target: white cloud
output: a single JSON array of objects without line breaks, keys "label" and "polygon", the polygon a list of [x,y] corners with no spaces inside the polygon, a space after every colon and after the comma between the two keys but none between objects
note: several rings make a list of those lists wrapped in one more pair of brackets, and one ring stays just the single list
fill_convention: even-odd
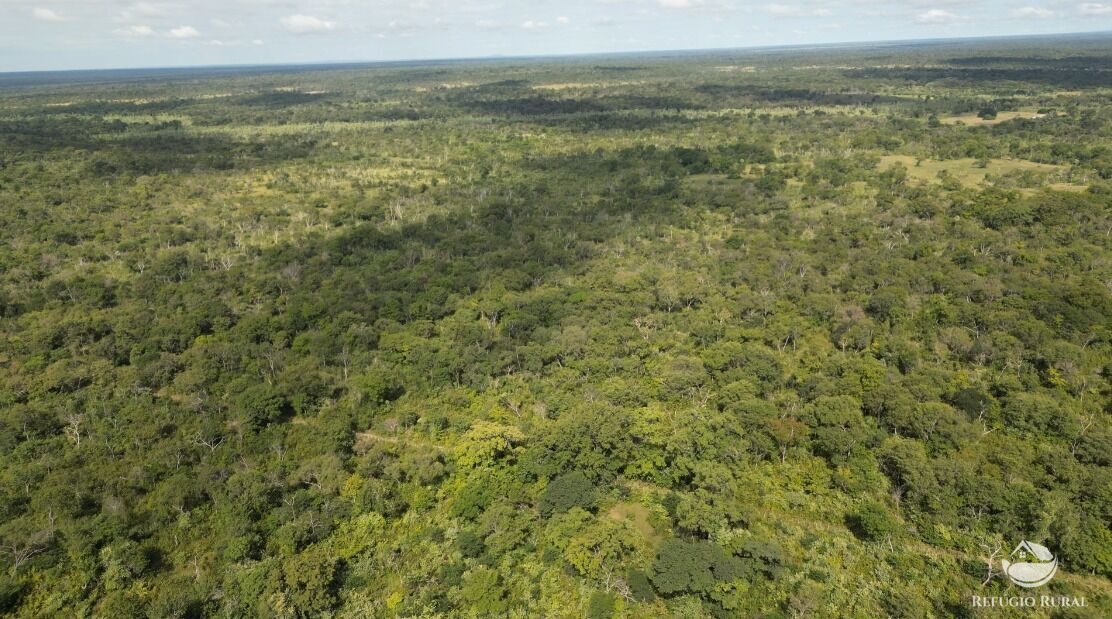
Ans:
[{"label": "white cloud", "polygon": [[1036,7],[1028,6],[1011,11],[1010,16],[1017,18],[1049,18],[1055,15],[1054,11],[1041,7]]},{"label": "white cloud", "polygon": [[114,31],[118,34],[130,38],[142,38],[154,36],[155,32],[150,26],[139,24],[141,25],[134,25]]},{"label": "white cloud", "polygon": [[1078,10],[1082,15],[1091,16],[1101,16],[1112,15],[1112,5],[1099,3],[1083,3],[1079,5]]},{"label": "white cloud", "polygon": [[236,40],[211,39],[207,44],[214,47],[242,47],[248,45],[252,45],[261,44],[261,42]]},{"label": "white cloud", "polygon": [[296,34],[304,34],[321,33],[335,30],[336,26],[335,22],[308,15],[296,14],[281,18],[282,25],[289,31]]},{"label": "white cloud", "polygon": [[170,5],[158,3],[142,2],[136,2],[121,11],[119,15],[119,20],[127,22],[136,21],[145,21],[150,18],[163,17],[168,15],[175,9]]},{"label": "white cloud", "polygon": [[[563,2],[509,2],[502,0],[121,0],[0,0],[0,15],[10,31],[0,35],[0,67],[47,66],[54,62],[76,66],[179,62],[182,46],[224,51],[212,60],[234,62],[255,60],[254,38],[262,38],[280,60],[339,56],[377,59],[436,56],[658,49],[899,38],[945,34],[1004,35],[1023,32],[1100,30],[1112,17],[1112,0],[567,0]],[[320,47],[322,38],[346,36],[344,51]],[[145,46],[143,58],[134,58],[136,48],[156,41],[166,44]],[[27,34],[9,41],[5,34]]]},{"label": "white cloud", "polygon": [[921,24],[943,24],[952,23],[961,19],[959,16],[951,12],[939,9],[932,9],[919,14],[914,21]]},{"label": "white cloud", "polygon": [[830,10],[822,8],[810,8],[797,5],[788,5],[776,3],[767,4],[762,7],[765,12],[777,17],[805,17],[828,16],[832,13]]},{"label": "white cloud", "polygon": [[475,26],[481,29],[488,30],[492,30],[505,28],[506,24],[499,21],[486,19],[482,19],[475,22]]},{"label": "white cloud", "polygon": [[692,8],[700,6],[704,4],[703,0],[658,0],[659,5],[665,8]]},{"label": "white cloud", "polygon": [[59,22],[66,21],[65,17],[53,10],[46,8],[34,8],[32,11],[33,18],[40,21],[53,22]]},{"label": "white cloud", "polygon": [[179,26],[168,31],[166,36],[175,39],[188,39],[195,38],[200,36],[200,32],[191,26]]}]

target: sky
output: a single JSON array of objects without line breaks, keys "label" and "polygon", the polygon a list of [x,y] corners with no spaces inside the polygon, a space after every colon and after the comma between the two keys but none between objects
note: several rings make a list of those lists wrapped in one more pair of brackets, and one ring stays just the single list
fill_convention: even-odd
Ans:
[{"label": "sky", "polygon": [[722,48],[866,41],[1078,32],[1112,30],[1112,0],[774,0],[419,0],[0,0],[0,72],[6,71],[359,61],[596,53],[633,51]]}]

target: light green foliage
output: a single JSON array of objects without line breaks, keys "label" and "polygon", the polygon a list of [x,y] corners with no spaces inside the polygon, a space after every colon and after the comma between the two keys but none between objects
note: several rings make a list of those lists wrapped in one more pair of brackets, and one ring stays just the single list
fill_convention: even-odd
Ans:
[{"label": "light green foliage", "polygon": [[464,468],[475,468],[491,466],[497,463],[499,459],[511,455],[515,446],[524,441],[524,434],[517,428],[484,421],[476,421],[469,431],[462,436],[456,450],[455,458],[458,465]]},{"label": "light green foliage", "polygon": [[483,616],[495,615],[504,612],[507,607],[506,592],[496,571],[480,566],[472,570],[465,575],[460,594],[462,601],[471,609]]},{"label": "light green foliage", "polygon": [[282,600],[297,617],[309,617],[318,616],[335,605],[335,590],[338,565],[337,560],[318,548],[306,552],[288,560],[283,567]]},{"label": "light green foliage", "polygon": [[624,522],[618,522],[608,519],[600,519],[586,525],[568,540],[563,554],[565,559],[581,576],[596,581],[605,581],[615,574],[620,574],[628,561],[632,559],[642,545],[642,541],[634,529]]},{"label": "light green foliage", "polygon": [[376,367],[355,379],[355,387],[359,396],[372,405],[379,405],[398,399],[404,392],[404,387],[398,384],[388,369]]}]

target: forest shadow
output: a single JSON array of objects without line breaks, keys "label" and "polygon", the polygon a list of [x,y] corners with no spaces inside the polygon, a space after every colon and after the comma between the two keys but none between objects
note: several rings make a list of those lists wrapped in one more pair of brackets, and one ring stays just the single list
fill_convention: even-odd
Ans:
[{"label": "forest shadow", "polygon": [[[404,323],[416,320],[436,320],[457,311],[450,297],[468,295],[494,284],[511,291],[527,290],[577,268],[596,255],[598,247],[634,228],[674,221],[677,216],[678,175],[684,172],[666,164],[665,158],[636,158],[630,152],[609,155],[626,159],[640,171],[625,175],[613,199],[584,199],[584,194],[602,194],[610,177],[606,167],[594,166],[572,157],[535,159],[524,168],[521,177],[496,183],[488,192],[493,198],[478,206],[458,204],[446,214],[430,216],[424,221],[390,229],[369,221],[334,236],[282,245],[263,252],[264,273],[275,274],[296,264],[301,275],[289,295],[289,314],[302,317],[292,331],[307,329],[315,319],[350,312],[370,323],[382,318]],[[528,311],[530,327],[517,329],[516,336],[528,339],[528,333],[559,318],[540,307]],[[573,179],[579,181],[575,193],[560,189]]]},{"label": "forest shadow", "polygon": [[479,98],[476,92],[460,94],[451,100],[452,105],[467,112],[500,116],[539,116],[596,113],[626,112],[639,110],[656,111],[676,111],[705,109],[702,105],[675,96],[629,95],[613,95],[587,99],[567,97],[553,97],[535,94],[513,97]]},{"label": "forest shadow", "polygon": [[726,97],[742,99],[749,103],[797,104],[839,106],[861,106],[897,103],[902,101],[899,97],[862,92],[830,92],[801,88],[776,88],[747,84],[702,84],[694,88],[697,92],[718,98]]},{"label": "forest shadow", "polygon": [[1085,70],[1105,70],[1112,69],[1112,58],[1106,56],[1086,55],[1067,56],[1059,58],[1045,58],[1024,56],[1006,55],[1007,56],[965,57],[955,57],[947,59],[945,63],[962,66],[975,66],[1010,65],[1022,67],[1042,67],[1065,68]]},{"label": "forest shadow", "polygon": [[66,118],[39,118],[17,122],[0,122],[0,150],[11,153],[32,153],[41,155],[75,150],[86,152],[85,167],[92,176],[100,177],[121,174],[148,175],[184,170],[218,170],[247,169],[266,164],[305,158],[311,154],[316,145],[315,139],[292,135],[277,135],[265,141],[241,141],[222,135],[200,135],[183,129],[181,122],[173,121],[133,126],[118,120]]},{"label": "forest shadow", "polygon": [[179,132],[168,132],[160,134],[137,136],[113,142],[99,149],[89,165],[90,172],[98,176],[121,174],[149,175],[184,170],[245,170],[268,164],[286,162],[305,158],[311,155],[316,145],[316,139],[293,135],[274,136],[264,141],[238,141],[225,136],[209,135],[202,136]]},{"label": "forest shadow", "polygon": [[267,108],[276,107],[284,107],[304,105],[336,99],[334,94],[325,92],[306,92],[286,90],[277,90],[236,98],[231,102],[236,105],[250,107],[263,107]]},{"label": "forest shadow", "polygon": [[672,96],[617,95],[600,97],[590,100],[568,97],[553,97],[531,94],[515,97],[480,98],[475,94],[488,91],[475,91],[452,98],[449,103],[452,107],[473,114],[477,114],[511,122],[523,121],[535,125],[579,132],[606,130],[638,131],[692,123],[691,119],[678,115],[681,111],[705,109],[703,105]]},{"label": "forest shadow", "polygon": [[916,67],[914,68],[872,68],[845,70],[844,75],[850,79],[871,78],[889,80],[899,80],[922,84],[943,81],[953,81],[974,87],[992,82],[1019,82],[1039,84],[1068,89],[1085,89],[1106,86],[1112,77],[1108,71],[1066,67],[1046,68],[956,68]]},{"label": "forest shadow", "polygon": [[693,124],[694,120],[683,116],[658,114],[650,115],[640,115],[624,112],[605,112],[557,117],[542,117],[529,120],[531,124],[545,127],[558,128],[581,133],[610,130],[635,131],[651,129],[660,129],[678,125]]}]

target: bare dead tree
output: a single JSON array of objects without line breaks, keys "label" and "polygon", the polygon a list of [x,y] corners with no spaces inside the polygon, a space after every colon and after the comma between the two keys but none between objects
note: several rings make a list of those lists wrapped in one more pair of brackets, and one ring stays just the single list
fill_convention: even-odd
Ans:
[{"label": "bare dead tree", "polygon": [[[609,593],[612,592],[628,601],[633,601],[633,596],[632,589],[622,577],[615,575],[612,568],[606,564],[600,567],[603,571],[600,580],[604,590]],[[598,551],[595,552],[597,557]]]},{"label": "bare dead tree", "polygon": [[981,406],[977,419],[981,422],[982,428],[982,436],[985,436],[996,430],[994,428],[989,428],[987,424],[987,420],[985,418],[986,409],[985,406]]},{"label": "bare dead tree", "polygon": [[14,574],[28,561],[35,556],[47,550],[53,535],[50,530],[43,530],[18,540],[9,541],[0,546],[0,551],[9,556],[12,564],[11,570]]},{"label": "bare dead tree", "polygon": [[616,577],[611,584],[611,589],[612,591],[626,600],[632,602],[634,599],[632,590],[624,578]]},{"label": "bare dead tree", "polygon": [[194,439],[193,444],[206,447],[210,450],[210,453],[213,452],[225,441],[226,437],[222,436],[206,437],[199,435]]},{"label": "bare dead tree", "polygon": [[998,541],[993,547],[986,544],[980,544],[989,553],[986,559],[986,577],[981,586],[987,586],[990,581],[1001,573],[995,568],[1003,551],[1003,543]]},{"label": "bare dead tree", "polygon": [[343,369],[343,377],[344,381],[348,381],[351,361],[351,356],[349,347],[346,343],[342,348],[340,358]]},{"label": "bare dead tree", "polygon": [[1082,439],[1083,439],[1094,423],[1094,415],[1091,414],[1084,418],[1084,422],[1076,438],[1071,443],[1070,452],[1071,450],[1071,455],[1075,455]]},{"label": "bare dead tree", "polygon": [[76,413],[70,413],[64,420],[66,424],[64,428],[65,433],[74,443],[76,448],[80,448],[81,438],[81,427],[84,420],[84,416]]}]

